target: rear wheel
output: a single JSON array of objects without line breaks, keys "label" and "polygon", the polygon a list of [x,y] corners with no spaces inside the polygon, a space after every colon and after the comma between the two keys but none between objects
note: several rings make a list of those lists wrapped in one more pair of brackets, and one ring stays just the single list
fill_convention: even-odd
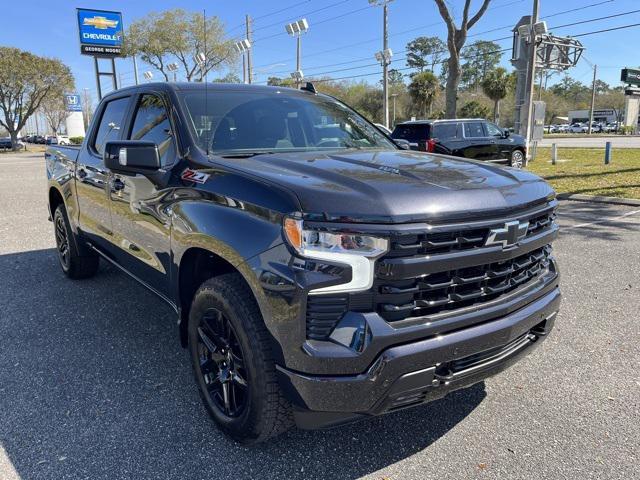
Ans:
[{"label": "rear wheel", "polygon": [[88,278],[94,275],[97,271],[99,264],[99,259],[97,255],[80,255],[77,247],[76,240],[73,236],[73,232],[69,223],[64,205],[60,204],[56,209],[53,217],[54,229],[58,258],[63,271],[69,278],[76,279]]},{"label": "rear wheel", "polygon": [[232,438],[243,443],[256,443],[264,441],[289,429],[294,424],[290,406],[280,392],[269,342],[269,336],[252,293],[238,273],[231,273],[210,279],[203,283],[194,296],[190,312],[188,329],[190,354],[195,377],[202,400],[210,415],[221,429]]},{"label": "rear wheel", "polygon": [[524,152],[520,150],[514,150],[511,155],[511,157],[510,166],[516,168],[522,168],[524,164]]}]

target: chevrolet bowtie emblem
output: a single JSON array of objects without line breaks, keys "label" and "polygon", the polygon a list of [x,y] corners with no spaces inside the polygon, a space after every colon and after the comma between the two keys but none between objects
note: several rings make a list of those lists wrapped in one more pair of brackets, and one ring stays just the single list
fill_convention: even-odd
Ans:
[{"label": "chevrolet bowtie emblem", "polygon": [[530,222],[522,222],[514,221],[505,223],[504,227],[491,230],[484,246],[498,245],[502,245],[502,248],[505,249],[516,245],[520,240],[526,236]]},{"label": "chevrolet bowtie emblem", "polygon": [[118,24],[118,20],[110,20],[102,16],[95,16],[92,18],[85,18],[83,21],[83,25],[92,26],[97,29],[102,29],[102,30],[110,28],[115,28]]}]

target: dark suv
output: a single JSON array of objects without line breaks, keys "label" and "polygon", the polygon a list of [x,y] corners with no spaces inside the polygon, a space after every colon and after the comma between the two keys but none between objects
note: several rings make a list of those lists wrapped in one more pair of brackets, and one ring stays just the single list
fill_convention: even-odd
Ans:
[{"label": "dark suv", "polygon": [[404,122],[397,125],[391,135],[393,139],[401,139],[410,142],[411,148],[415,150],[437,153],[507,164],[514,167],[521,168],[524,162],[526,151],[526,145],[524,137],[512,134],[483,119],[458,119],[454,120],[424,120]]}]

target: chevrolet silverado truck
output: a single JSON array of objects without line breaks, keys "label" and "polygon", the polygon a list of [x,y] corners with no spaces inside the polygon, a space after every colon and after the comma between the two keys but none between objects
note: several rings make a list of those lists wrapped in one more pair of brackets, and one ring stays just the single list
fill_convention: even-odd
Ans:
[{"label": "chevrolet silverado truck", "polygon": [[72,280],[96,275],[100,260],[114,265],[152,291],[176,312],[178,337],[190,356],[197,388],[209,414],[223,431],[244,444],[263,441],[295,426],[307,429],[328,427],[429,402],[502,371],[538,346],[551,331],[560,304],[559,275],[551,245],[557,234],[555,193],[546,182],[529,172],[461,158],[407,150],[340,101],[321,94],[310,83],[300,90],[246,85],[151,83],[112,92],[101,101],[81,148],[50,146],[45,154],[49,206],[61,269]]}]

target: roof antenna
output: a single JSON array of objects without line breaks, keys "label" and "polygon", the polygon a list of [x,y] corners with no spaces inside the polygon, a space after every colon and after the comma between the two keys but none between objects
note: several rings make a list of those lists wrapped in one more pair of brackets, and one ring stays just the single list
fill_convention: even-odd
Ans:
[{"label": "roof antenna", "polygon": [[[205,122],[207,118],[208,114],[208,88],[207,73],[206,64],[208,59],[207,57],[208,53],[207,48],[207,36],[206,13],[206,9],[203,9],[203,35],[204,55],[204,59],[201,66],[202,70],[202,77],[205,84]],[[206,152],[207,158],[209,155],[209,132],[211,125],[210,123],[208,129],[206,124],[205,124],[205,133]]]}]

